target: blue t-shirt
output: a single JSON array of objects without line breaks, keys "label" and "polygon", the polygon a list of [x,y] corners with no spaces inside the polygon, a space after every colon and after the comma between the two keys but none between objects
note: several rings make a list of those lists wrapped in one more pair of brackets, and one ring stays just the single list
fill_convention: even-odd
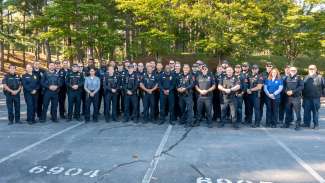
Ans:
[{"label": "blue t-shirt", "polygon": [[[272,94],[279,89],[280,86],[283,86],[283,80],[281,79],[275,79],[274,81],[267,79],[267,81],[266,79],[264,83],[266,86],[266,88],[269,93]],[[279,92],[276,96],[275,94],[275,98],[280,98],[280,93],[282,92]]]}]

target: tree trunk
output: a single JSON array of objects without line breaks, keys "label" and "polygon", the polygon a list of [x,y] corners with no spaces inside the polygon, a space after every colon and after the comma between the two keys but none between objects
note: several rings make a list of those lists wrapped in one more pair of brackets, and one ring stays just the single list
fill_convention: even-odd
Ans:
[{"label": "tree trunk", "polygon": [[125,21],[126,21],[125,36],[125,55],[126,59],[130,60],[131,59],[130,55],[131,39],[130,29],[131,25],[131,19],[130,17],[132,16],[127,15]]},{"label": "tree trunk", "polygon": [[[51,51],[50,44],[48,39],[47,38],[44,42],[44,47],[46,55],[47,66],[48,64],[49,66],[49,64],[51,61]],[[45,33],[46,32],[48,32],[48,28],[46,25],[44,28]]]},{"label": "tree trunk", "polygon": [[[10,58],[10,43],[8,43],[7,56],[7,62],[9,62]],[[9,24],[10,20],[10,12],[8,9],[7,21]],[[7,32],[9,36],[10,34],[10,26],[8,25],[7,28]]]},{"label": "tree trunk", "polygon": [[44,46],[46,51],[46,56],[47,66],[51,61],[51,52],[50,45],[48,40],[47,38],[44,42]]},{"label": "tree trunk", "polygon": [[89,58],[95,59],[94,58],[94,51],[93,46],[90,46],[89,49]]},{"label": "tree trunk", "polygon": [[[3,40],[0,40],[0,63],[1,61],[0,65],[1,69],[0,67],[0,71],[4,71],[4,44]],[[0,6],[0,30],[3,31],[3,6],[2,8],[3,4],[3,0],[1,0],[0,3],[1,3]]]},{"label": "tree trunk", "polygon": [[40,41],[36,40],[35,45],[35,61],[39,61],[39,42]]},{"label": "tree trunk", "polygon": [[[26,33],[26,15],[24,11],[23,16],[23,37],[24,37],[25,37]],[[25,51],[26,53],[25,49],[25,45],[23,45],[23,64],[25,68],[26,64],[26,54]],[[24,38],[23,38],[23,44],[24,42]]]}]

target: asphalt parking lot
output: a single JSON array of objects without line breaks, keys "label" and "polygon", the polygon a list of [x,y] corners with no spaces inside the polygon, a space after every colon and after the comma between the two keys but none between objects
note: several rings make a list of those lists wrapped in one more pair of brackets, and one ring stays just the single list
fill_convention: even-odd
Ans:
[{"label": "asphalt parking lot", "polygon": [[[230,125],[222,129],[215,128],[209,129],[204,124],[200,127],[188,128],[178,125],[139,124],[118,122],[106,123],[102,120],[97,123],[69,122],[63,121],[59,123],[47,122],[43,124],[38,123],[34,125],[23,124],[7,126],[7,113],[3,94],[0,98],[0,183],[7,183],[103,183],[219,183],[325,183],[325,130],[324,126],[325,114],[324,107],[320,112],[320,130],[304,129],[297,132],[292,129],[267,129],[263,128],[255,129],[243,127],[239,130],[233,130]],[[25,119],[25,106],[22,100],[22,119]]]}]

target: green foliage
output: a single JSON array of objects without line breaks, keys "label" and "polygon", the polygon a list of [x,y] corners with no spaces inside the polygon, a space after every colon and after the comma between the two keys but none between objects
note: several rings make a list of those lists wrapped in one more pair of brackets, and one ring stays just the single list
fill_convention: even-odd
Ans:
[{"label": "green foliage", "polygon": [[[298,57],[305,56],[316,59],[324,55],[325,41],[324,36],[325,14],[323,10],[314,11],[313,9],[322,0],[306,0],[299,4],[291,0],[240,0],[236,1],[231,0],[133,0],[19,0],[2,1],[3,14],[3,25],[0,36],[7,44],[21,45],[34,49],[38,46],[49,42],[50,48],[55,50],[65,58],[83,60],[88,54],[99,59],[107,58],[108,54],[116,58],[136,58],[146,56],[160,57],[164,55],[181,53],[200,54],[221,58],[232,58],[238,62],[249,58],[251,54],[267,50],[274,55],[285,56],[290,64],[296,63]],[[9,11],[10,16],[6,17]]]}]

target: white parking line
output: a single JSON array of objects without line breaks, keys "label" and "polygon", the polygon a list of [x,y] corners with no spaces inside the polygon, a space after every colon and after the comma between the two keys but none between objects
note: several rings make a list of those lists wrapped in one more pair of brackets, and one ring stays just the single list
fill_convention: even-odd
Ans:
[{"label": "white parking line", "polygon": [[267,134],[270,137],[280,146],[298,163],[299,164],[312,176],[320,183],[325,183],[325,179],[318,174],[315,170],[304,161],[288,147],[281,141],[270,133],[266,128],[262,128]]},{"label": "white parking line", "polygon": [[165,133],[157,150],[150,164],[150,166],[147,170],[146,173],[143,178],[142,183],[150,183],[151,180],[154,172],[157,166],[160,159],[160,157],[164,147],[166,144],[172,129],[172,125],[169,125]]},{"label": "white parking line", "polygon": [[28,146],[24,147],[24,148],[9,155],[0,159],[0,164],[18,155],[35,147],[53,138],[57,136],[73,129],[85,123],[79,123],[77,124],[76,124],[67,128],[52,135],[46,138],[36,142]]}]

